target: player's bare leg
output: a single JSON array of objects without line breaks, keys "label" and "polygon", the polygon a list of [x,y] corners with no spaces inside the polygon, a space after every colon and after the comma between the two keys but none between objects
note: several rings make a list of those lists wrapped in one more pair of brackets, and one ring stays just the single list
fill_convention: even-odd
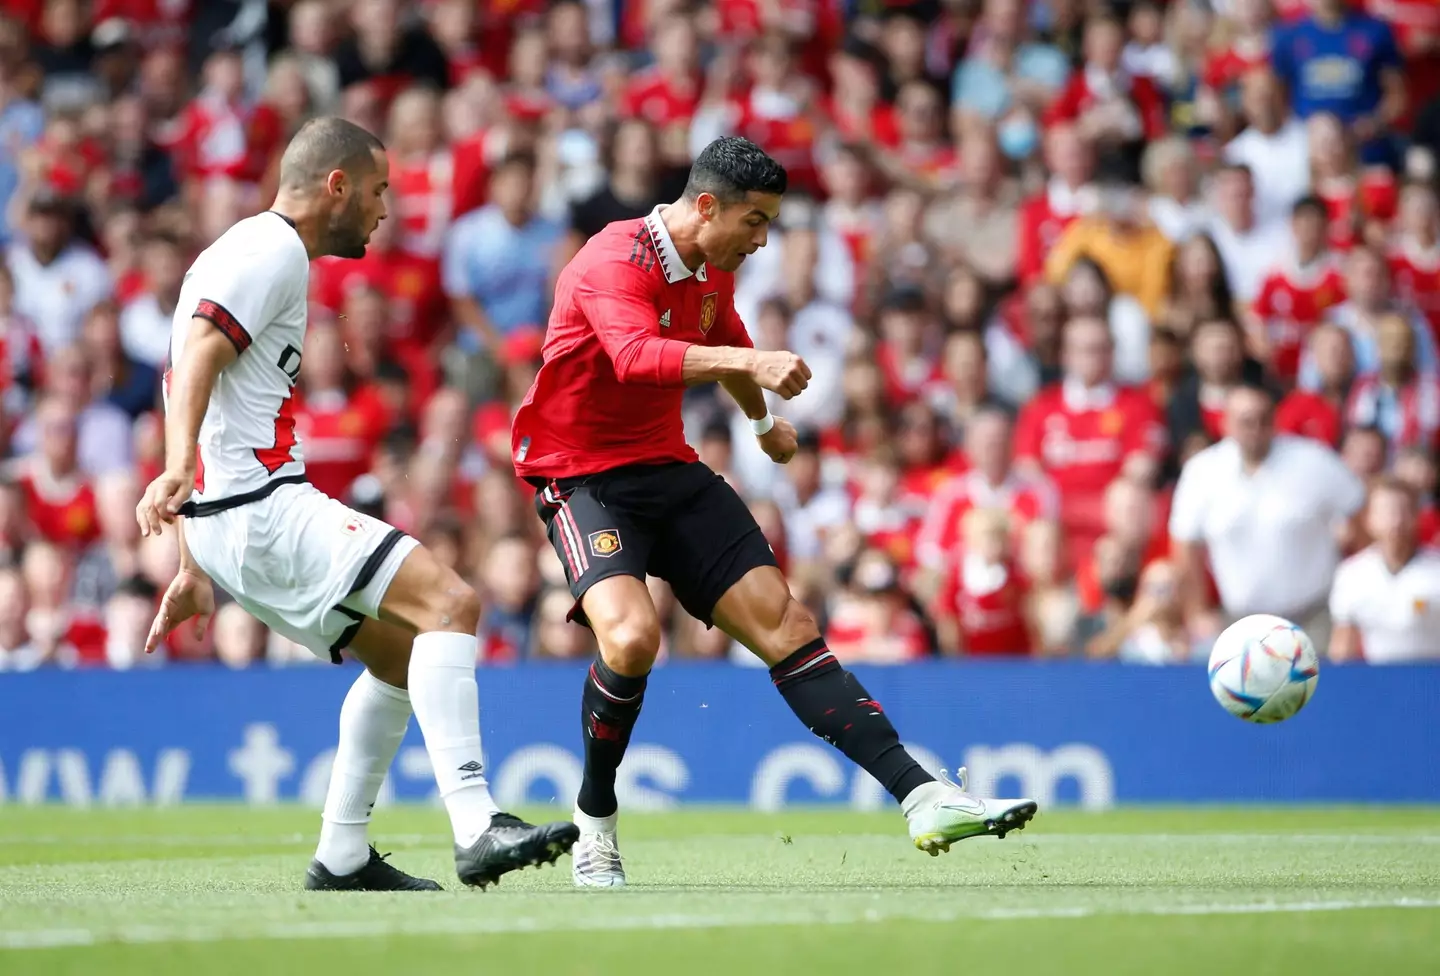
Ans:
[{"label": "player's bare leg", "polygon": [[484,773],[475,672],[480,601],[472,588],[421,546],[407,556],[387,590],[380,609],[382,619],[399,624],[416,633],[410,648],[406,679],[410,697],[454,832],[457,873],[463,883],[483,888],[507,873],[531,864],[552,863],[571,848],[579,832],[573,824],[559,822],[536,827],[499,810],[488,789]]},{"label": "player's bare leg", "polygon": [[935,856],[955,841],[988,833],[1002,838],[1011,829],[1020,829],[1036,814],[1037,805],[1029,799],[1001,800],[972,796],[961,782],[937,781],[910,756],[882,707],[830,653],[810,612],[791,595],[784,576],[775,566],[760,566],[749,571],[720,598],[713,611],[714,623],[766,662],[777,689],[800,720],[816,735],[826,740],[875,777],[900,804],[916,847]]},{"label": "player's bare leg", "polygon": [[368,826],[377,796],[406,731],[413,711],[406,685],[412,633],[403,627],[368,618],[347,648],[366,666],[352,686],[340,711],[340,735],[322,816],[322,827],[316,854],[307,873],[305,887],[311,890],[439,890],[440,885],[430,880],[412,877],[390,865],[368,840]]},{"label": "player's bare leg", "polygon": [[614,791],[616,775],[641,708],[648,675],[660,648],[660,627],[654,604],[644,581],[631,576],[613,576],[596,582],[584,595],[581,603],[597,640],[599,654],[586,677],[582,698],[582,729],[585,748],[584,772],[573,818],[581,833],[574,850],[573,873],[576,884],[583,887],[624,887],[626,880],[618,849],[618,802]]}]

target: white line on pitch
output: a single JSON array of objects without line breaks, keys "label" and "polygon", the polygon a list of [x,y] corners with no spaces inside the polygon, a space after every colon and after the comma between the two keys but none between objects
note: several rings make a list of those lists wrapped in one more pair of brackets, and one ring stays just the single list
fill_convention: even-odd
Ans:
[{"label": "white line on pitch", "polygon": [[763,914],[676,914],[578,919],[571,917],[407,919],[389,923],[376,919],[359,922],[291,923],[221,928],[142,926],[43,929],[26,932],[0,932],[0,950],[43,949],[119,943],[213,943],[232,940],[303,940],[425,935],[476,935],[588,930],[595,931],[695,929],[796,925],[847,925],[909,920],[938,923],[1064,919],[1103,916],[1191,916],[1329,912],[1370,909],[1440,909],[1440,899],[1396,898],[1384,900],[1350,900],[1203,904],[1162,906],[1071,907],[959,910],[895,910],[869,909],[862,912],[767,912]]}]

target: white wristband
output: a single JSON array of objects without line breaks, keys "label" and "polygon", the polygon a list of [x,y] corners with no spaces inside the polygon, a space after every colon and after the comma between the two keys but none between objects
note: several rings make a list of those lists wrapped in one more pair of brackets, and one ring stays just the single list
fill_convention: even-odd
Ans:
[{"label": "white wristband", "polygon": [[766,416],[758,420],[751,419],[750,422],[752,429],[756,436],[762,436],[766,434],[773,428],[775,420],[774,416],[767,410]]}]

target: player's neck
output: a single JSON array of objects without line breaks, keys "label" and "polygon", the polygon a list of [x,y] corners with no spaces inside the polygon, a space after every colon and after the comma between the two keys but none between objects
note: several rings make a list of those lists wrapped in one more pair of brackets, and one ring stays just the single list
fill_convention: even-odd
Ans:
[{"label": "player's neck", "polygon": [[698,213],[683,200],[662,207],[659,216],[683,264],[692,272],[698,270],[705,261],[705,257],[698,244],[700,222]]},{"label": "player's neck", "polygon": [[319,211],[311,202],[281,190],[269,210],[288,220],[306,248],[307,255],[311,260],[327,255],[326,242],[327,216]]}]

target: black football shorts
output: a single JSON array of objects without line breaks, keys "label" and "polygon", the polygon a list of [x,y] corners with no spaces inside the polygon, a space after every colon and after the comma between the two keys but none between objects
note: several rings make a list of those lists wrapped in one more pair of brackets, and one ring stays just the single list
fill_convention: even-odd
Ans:
[{"label": "black football shorts", "polygon": [[747,506],[727,482],[699,461],[627,466],[598,474],[548,481],[530,479],[536,485],[535,506],[547,529],[548,537],[564,567],[576,603],[570,618],[588,625],[579,601],[590,587],[609,576],[628,575],[643,581],[648,574],[667,581],[685,610],[708,627],[713,625],[711,614],[717,601],[752,568],[777,565],[774,553]]}]

